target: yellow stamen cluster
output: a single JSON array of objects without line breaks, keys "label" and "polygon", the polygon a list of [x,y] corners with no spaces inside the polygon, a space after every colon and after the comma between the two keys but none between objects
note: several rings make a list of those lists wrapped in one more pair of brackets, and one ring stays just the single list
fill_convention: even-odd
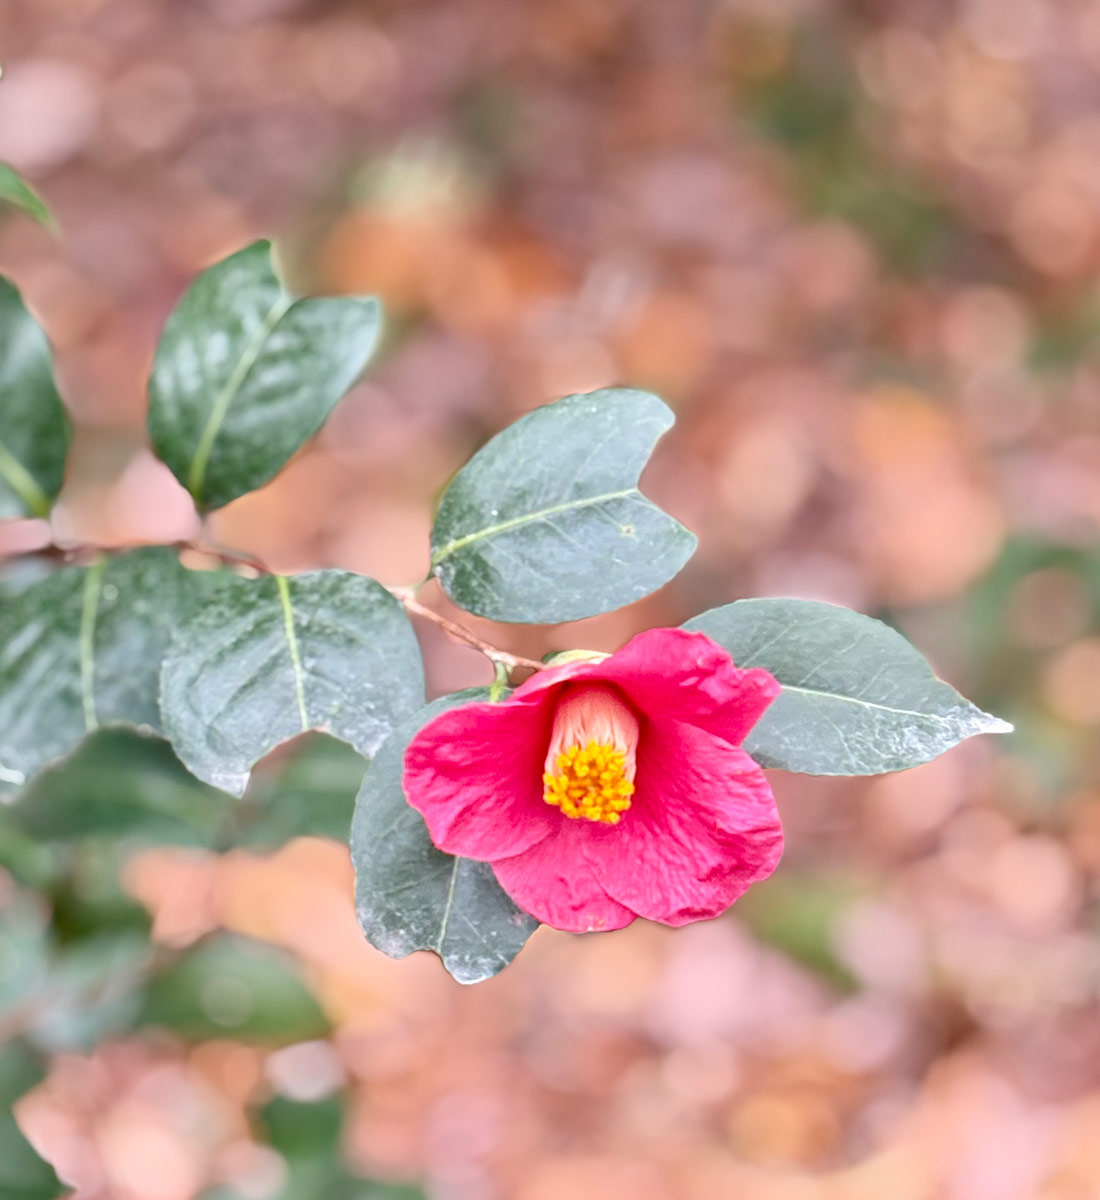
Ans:
[{"label": "yellow stamen cluster", "polygon": [[573,744],[555,758],[556,773],[544,773],[544,800],[552,806],[559,807],[564,815],[571,818],[581,818],[614,825],[620,821],[622,813],[630,808],[634,785],[626,776],[625,754],[613,745],[601,744],[593,740],[584,747]]}]

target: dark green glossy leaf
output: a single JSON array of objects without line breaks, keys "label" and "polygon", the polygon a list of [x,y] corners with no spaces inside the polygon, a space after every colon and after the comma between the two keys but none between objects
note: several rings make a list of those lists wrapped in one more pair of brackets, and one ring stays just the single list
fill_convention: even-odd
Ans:
[{"label": "dark green glossy leaf", "polygon": [[4,204],[17,208],[45,227],[52,227],[54,222],[46,204],[33,188],[8,164],[0,162],[0,204]]},{"label": "dark green glossy leaf", "polygon": [[150,379],[149,431],[156,452],[204,510],[219,507],[269,481],[317,430],[366,366],[376,346],[381,325],[380,305],[374,298],[295,298],[286,291],[272,264],[270,243],[262,240],[207,269],[195,280],[166,324]]},{"label": "dark green glossy leaf", "polygon": [[400,719],[416,709],[423,700],[423,671],[417,640],[401,607],[391,594],[371,579],[340,571],[324,571],[292,577],[237,578],[181,625],[162,671],[161,704],[165,729],[182,761],[200,778],[240,796],[254,764],[277,745],[309,729],[322,729],[344,740],[368,758]]},{"label": "dark green glossy leaf", "polygon": [[905,769],[933,759],[971,735],[1012,731],[1009,724],[980,710],[935,676],[926,660],[900,634],[881,622],[839,606],[801,599],[753,599],[711,610],[685,623],[685,628],[703,632],[729,651],[740,667],[764,667],[778,679],[784,689],[745,741],[745,748],[761,765],[810,774],[865,775]]},{"label": "dark green glossy leaf", "polygon": [[0,602],[0,793],[17,788],[48,762],[72,749],[86,733],[115,720],[158,727],[157,689],[159,665],[175,626],[190,605],[216,587],[223,576],[185,570],[171,549],[151,548],[104,558],[86,568],[66,568]]},{"label": "dark green glossy leaf", "polygon": [[43,1078],[44,1070],[41,1058],[22,1042],[10,1041],[0,1046],[0,1200],[55,1200],[64,1190],[51,1166],[37,1155],[20,1130],[11,1111],[12,1105]]},{"label": "dark green glossy leaf", "polygon": [[51,349],[44,333],[25,307],[16,288],[0,276],[0,517],[46,517],[61,487],[70,437],[70,424],[53,380]]},{"label": "dark green glossy leaf", "polygon": [[471,689],[436,700],[402,724],[380,748],[367,772],[357,802],[351,837],[352,856],[357,876],[356,903],[359,922],[371,944],[391,957],[401,958],[417,950],[430,950],[438,954],[448,972],[460,983],[476,983],[495,975],[514,959],[539,923],[519,909],[501,889],[489,864],[453,857],[434,848],[421,815],[407,804],[402,788],[405,749],[415,733],[438,713],[462,703],[489,698],[488,689]]},{"label": "dark green glossy leaf", "polygon": [[494,620],[532,623],[569,621],[608,611],[642,598],[674,577],[695,549],[695,536],[642,495],[636,484],[657,440],[674,423],[671,411],[654,394],[624,389],[609,389],[568,397],[533,411],[497,435],[457,474],[442,500],[432,534],[431,567],[450,598],[463,609]]},{"label": "dark green glossy leaf", "polygon": [[162,1026],[194,1039],[221,1037],[284,1044],[325,1036],[329,1031],[329,1022],[303,981],[297,964],[291,955],[251,939],[229,935],[214,935],[195,946],[151,982],[140,1019],[144,1023]]}]

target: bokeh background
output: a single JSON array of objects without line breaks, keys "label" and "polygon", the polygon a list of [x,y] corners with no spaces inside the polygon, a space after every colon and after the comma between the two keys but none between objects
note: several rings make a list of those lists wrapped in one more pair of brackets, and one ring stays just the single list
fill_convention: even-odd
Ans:
[{"label": "bokeh background", "polygon": [[[0,5],[0,154],[34,181],[58,213],[59,239],[14,216],[0,219],[0,263],[48,328],[79,437],[56,531],[62,539],[119,544],[195,533],[187,499],[143,447],[144,380],[162,321],[195,271],[257,236],[279,234],[289,270],[305,287],[380,293],[389,314],[384,353],[319,436],[275,483],[217,515],[214,536],[283,570],[338,564],[401,585],[424,575],[432,504],[449,475],[493,432],[548,398],[618,382],[659,391],[679,417],[644,478],[647,491],[700,535],[700,549],[681,577],[652,598],[610,616],[556,629],[476,628],[528,655],[576,645],[599,648],[747,594],[793,594],[837,601],[891,620],[964,692],[1018,726],[1012,738],[969,743],[922,769],[860,782],[774,775],[789,842],[780,870],[725,918],[675,931],[647,925],[583,939],[542,929],[503,976],[467,991],[426,955],[392,963],[365,945],[355,925],[346,844],[309,837],[272,852],[85,846],[50,917],[0,871],[0,918],[79,937],[92,909],[149,919],[162,954],[220,930],[290,950],[313,998],[225,972],[236,942],[220,941],[199,982],[175,980],[140,1031],[55,1053],[49,1078],[18,1105],[23,1127],[83,1200],[186,1200],[202,1193],[260,1200],[278,1194],[298,1160],[346,1157],[346,1180],[292,1194],[539,1200],[1093,1200],[1100,1195],[1100,552],[1100,4],[1090,0],[25,0]],[[423,627],[433,694],[487,680],[485,660]],[[322,754],[335,833],[355,788],[356,763]],[[46,536],[30,523],[4,532],[7,550]]]}]

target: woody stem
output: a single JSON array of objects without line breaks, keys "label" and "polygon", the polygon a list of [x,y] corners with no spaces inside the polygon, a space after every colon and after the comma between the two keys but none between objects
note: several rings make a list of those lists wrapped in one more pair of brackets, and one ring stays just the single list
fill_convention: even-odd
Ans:
[{"label": "woody stem", "polygon": [[413,588],[388,588],[408,613],[422,617],[436,624],[452,637],[479,651],[495,663],[500,663],[512,668],[520,667],[538,671],[546,665],[539,661],[515,655],[499,649],[486,642],[470,630],[415,600]]},{"label": "woody stem", "polygon": [[[458,623],[416,601],[414,588],[393,587],[388,589],[408,613],[422,617],[437,625],[456,640],[472,647],[494,662],[513,668],[523,668],[535,671],[543,669],[544,663],[498,649]],[[7,555],[0,554],[0,562],[23,557],[40,557],[60,560],[67,563],[78,563],[98,553],[121,553],[128,547],[102,547],[86,544],[63,547],[52,543],[46,546]],[[183,540],[171,544],[178,551],[194,551],[209,555],[227,565],[247,568],[261,574],[272,574],[270,568],[260,561],[246,554],[210,546],[194,540]]]}]

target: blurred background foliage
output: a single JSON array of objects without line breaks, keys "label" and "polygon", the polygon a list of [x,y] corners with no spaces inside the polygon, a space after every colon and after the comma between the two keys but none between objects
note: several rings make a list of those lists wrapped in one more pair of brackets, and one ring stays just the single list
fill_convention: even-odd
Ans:
[{"label": "blurred background foliage", "polygon": [[[0,1099],[15,1100],[20,1126],[82,1200],[300,1196],[675,1200],[750,1195],[756,1200],[1086,1200],[1100,1192],[1100,921],[1100,341],[1100,8],[1090,0],[530,0],[9,0],[0,10],[0,156],[25,174],[56,210],[61,237],[0,213],[0,261],[50,331],[78,438],[57,522],[59,537],[116,544],[191,535],[187,498],[143,447],[144,380],[160,323],[196,270],[257,236],[279,230],[288,270],[303,288],[380,293],[389,316],[381,361],[278,481],[216,515],[217,537],[286,571],[335,564],[402,585],[424,575],[431,509],[442,483],[490,433],[547,398],[618,382],[659,391],[679,414],[646,479],[651,494],[700,535],[700,550],[679,580],[631,609],[567,627],[494,630],[497,643],[530,656],[577,644],[600,649],[745,594],[793,594],[835,600],[884,617],[907,633],[968,696],[1018,724],[1004,745],[972,744],[913,772],[866,781],[774,777],[790,841],[780,872],[721,920],[676,931],[644,925],[584,940],[543,929],[501,978],[464,992],[426,955],[394,964],[365,945],[354,923],[345,830],[363,762],[336,742],[313,737],[272,757],[236,806],[192,781],[161,742],[106,728],[0,814]],[[50,1197],[55,1181],[0,1120],[0,1196]],[[433,695],[490,679],[484,660],[422,628]],[[47,533],[33,521],[0,528],[0,555],[42,544]],[[0,600],[38,569],[24,561],[0,579]]]}]

